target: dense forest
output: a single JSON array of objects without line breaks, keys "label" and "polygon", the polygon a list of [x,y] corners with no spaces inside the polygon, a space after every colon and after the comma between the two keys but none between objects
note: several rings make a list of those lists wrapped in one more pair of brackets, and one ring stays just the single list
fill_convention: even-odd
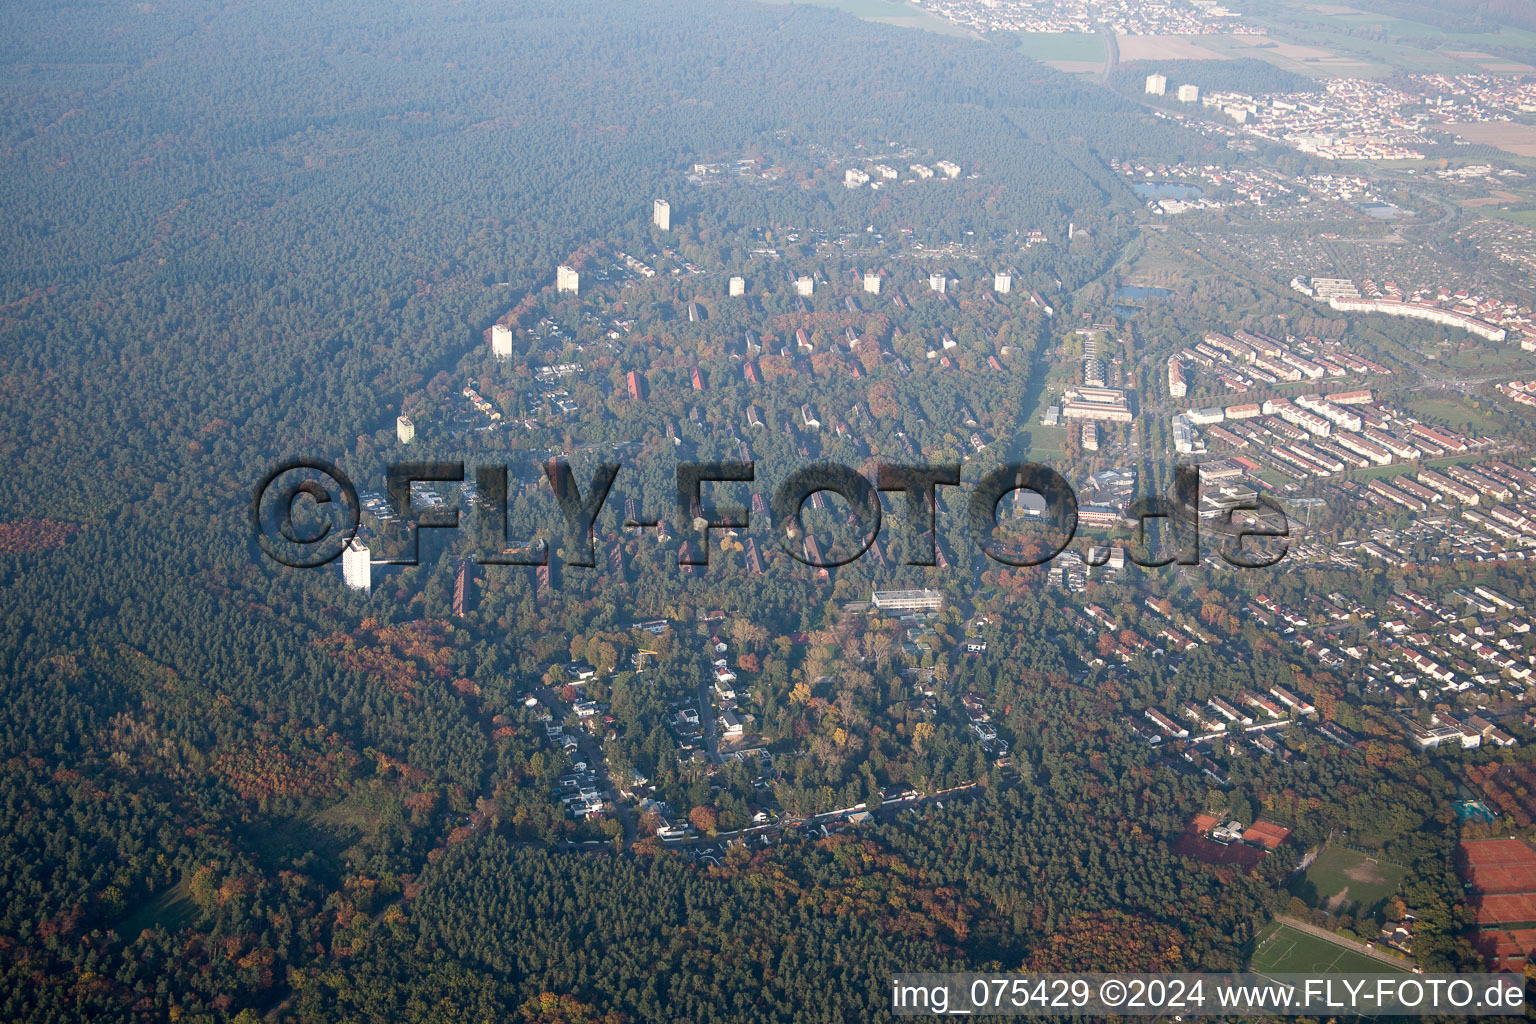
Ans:
[{"label": "dense forest", "polygon": [[[1037,570],[988,563],[960,530],[942,537],[948,576],[907,564],[903,543],[823,578],[780,555],[758,575],[738,539],[719,540],[708,573],[680,574],[677,549],[623,531],[623,502],[669,509],[678,460],[732,458],[750,413],[767,421],[752,449],[770,477],[814,458],[866,469],[884,443],[910,460],[966,457],[966,483],[1012,456],[1030,381],[1132,242],[1139,207],[1111,160],[1228,164],[1236,155],[1119,97],[988,44],[873,25],[821,8],[685,0],[654,5],[532,3],[114,5],[57,1],[7,10],[1,109],[0,446],[10,471],[0,487],[0,1015],[9,1020],[829,1021],[877,1018],[889,974],[920,969],[1236,969],[1285,893],[1296,855],[1346,827],[1375,835],[1412,873],[1422,963],[1465,967],[1467,914],[1451,869],[1453,768],[1402,748],[1369,713],[1340,708],[1361,745],[1314,747],[1282,772],[1252,761],[1221,788],[1121,734],[1125,709],[1281,682],[1322,698],[1349,694],[1336,678],[1305,675],[1207,579],[1160,578],[1201,626],[1262,656],[1236,665],[1213,643],[1172,670],[1148,660],[1129,672],[1091,664],[1096,642]],[[599,447],[637,446],[595,539],[612,572],[568,571],[546,591],[528,568],[479,573],[468,610],[451,616],[456,572],[477,536],[425,542],[419,567],[376,572],[371,595],[260,559],[246,517],[253,484],[293,454],[335,460],[364,488],[380,489],[403,410],[422,424],[412,456],[519,465],[509,529],[531,532],[553,506],[536,468],[550,451],[569,451],[584,486]],[[528,700],[573,703],[570,663],[599,670],[584,695],[605,705],[604,769],[620,788],[631,778],[709,839],[767,811],[805,818],[905,789],[965,792],[925,815],[884,815],[860,831],[731,848],[714,864],[673,854],[625,820],[572,821],[558,794],[586,747],[559,748]],[[705,642],[730,648],[772,777],[687,756],[671,723],[713,664]],[[530,416],[527,376],[580,354],[572,420],[528,434],[448,435],[447,403],[473,378],[507,419]],[[662,279],[649,288],[565,297],[550,290],[556,264],[601,267],[656,243],[644,217],[660,193],[683,194]],[[1283,818],[1297,838],[1252,871],[1204,863],[1174,844],[1199,811]],[[885,258],[812,245],[848,233],[946,252],[955,290],[935,297],[915,269],[889,274],[901,310],[851,297],[853,274]],[[839,162],[896,150],[966,168],[957,180],[877,192],[843,188]],[[921,625],[851,610],[876,586],[937,586],[950,604]],[[746,157],[784,178],[682,192],[692,166]],[[685,263],[754,275],[752,305],[731,306],[684,274]],[[1346,579],[1276,574],[1264,582],[1296,605]],[[984,696],[1008,752],[980,745],[965,722],[972,694]],[[809,440],[794,429],[806,403],[853,425]],[[520,331],[512,360],[490,360],[481,335],[498,320]],[[745,333],[766,345],[759,390],[740,384]],[[1136,610],[1144,597],[1125,582],[1093,583],[1095,600]],[[1155,313],[1144,344],[1202,329]],[[1017,274],[1015,305],[988,295],[991,271]],[[589,357],[619,318],[636,325],[616,351]],[[790,295],[787,268],[820,276],[810,300]],[[1211,293],[1224,312],[1256,301],[1246,286]],[[624,399],[628,372],[644,375],[647,400]],[[815,356],[782,355],[804,329]],[[941,511],[958,524],[965,499],[952,494]]]}]

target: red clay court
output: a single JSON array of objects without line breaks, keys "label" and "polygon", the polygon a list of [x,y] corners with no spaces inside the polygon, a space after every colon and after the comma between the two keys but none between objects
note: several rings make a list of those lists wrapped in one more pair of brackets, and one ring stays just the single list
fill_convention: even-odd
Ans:
[{"label": "red clay court", "polygon": [[[1525,894],[1536,893],[1536,852],[1518,839],[1464,841],[1458,845],[1464,876],[1479,894]],[[1536,915],[1528,913],[1521,917],[1501,920],[1536,920]]]},{"label": "red clay court", "polygon": [[1476,913],[1477,927],[1472,940],[1491,970],[1519,972],[1524,969],[1528,952],[1536,947],[1536,928],[1512,928],[1502,926],[1536,923],[1536,852],[1518,839],[1464,841],[1459,844],[1457,858],[1460,875],[1475,888],[1470,903]]},{"label": "red clay court", "polygon": [[1523,970],[1529,950],[1536,949],[1536,929],[1526,929],[1509,931],[1496,929],[1479,931],[1475,938],[1475,946],[1494,970],[1519,972]]},{"label": "red clay court", "polygon": [[[1289,830],[1267,823],[1259,822],[1245,830],[1242,837],[1245,841],[1261,842],[1266,849],[1261,849],[1242,843],[1223,845],[1205,838],[1206,833],[1220,823],[1219,819],[1204,813],[1196,814],[1174,845],[1175,851],[1213,865],[1237,865],[1250,870],[1262,861],[1267,849],[1275,848],[1289,834]],[[1255,829],[1261,829],[1262,836],[1253,834]]]},{"label": "red clay court", "polygon": [[1245,830],[1242,837],[1245,842],[1254,842],[1260,844],[1269,850],[1277,849],[1288,836],[1291,830],[1267,821],[1257,820]]},{"label": "red clay court", "polygon": [[1536,893],[1512,893],[1508,894],[1489,894],[1472,897],[1471,904],[1476,912],[1478,926],[1484,927],[1506,923],[1536,922]]}]

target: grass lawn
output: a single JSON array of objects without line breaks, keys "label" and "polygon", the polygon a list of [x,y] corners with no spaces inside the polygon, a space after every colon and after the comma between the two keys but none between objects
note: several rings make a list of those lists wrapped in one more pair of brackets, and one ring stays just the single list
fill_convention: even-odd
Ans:
[{"label": "grass lawn", "polygon": [[[1059,456],[1063,454],[1065,442],[1069,434],[1068,428],[1058,427],[1043,427],[1036,422],[1027,427],[1030,438],[1028,457],[1033,460],[1043,456]],[[1048,458],[1040,461],[1050,461]]]},{"label": "grass lawn", "polygon": [[1373,908],[1396,892],[1406,872],[1395,864],[1372,861],[1359,852],[1338,846],[1328,846],[1291,890],[1313,906],[1340,913],[1354,903],[1365,909]]},{"label": "grass lawn", "polygon": [[183,878],[174,886],[164,891],[129,914],[116,929],[125,941],[135,939],[145,929],[163,925],[168,931],[175,931],[198,915],[198,910],[190,896],[187,878]]},{"label": "grass lawn", "polygon": [[1536,227],[1536,210],[1528,207],[1505,209],[1490,206],[1481,208],[1479,212],[1489,217],[1503,220],[1527,227]]},{"label": "grass lawn", "polygon": [[[1388,480],[1402,474],[1416,472],[1421,468],[1437,469],[1447,466],[1474,462],[1484,457],[1482,454],[1465,454],[1457,456],[1425,461],[1420,465],[1409,463],[1397,463],[1386,466],[1374,466],[1351,471],[1350,477],[1360,480],[1370,480],[1375,479]],[[1441,505],[1441,509],[1453,507],[1449,505]]]},{"label": "grass lawn", "polygon": [[1520,370],[1525,365],[1522,350],[1505,344],[1479,342],[1471,342],[1464,348],[1459,344],[1449,348],[1436,348],[1420,356],[1438,368],[1482,373]]},{"label": "grass lawn", "polygon": [[1149,285],[1168,288],[1174,288],[1185,283],[1191,276],[1192,266],[1185,257],[1162,246],[1147,245],[1130,261],[1120,267],[1121,279],[1124,283]]},{"label": "grass lawn", "polygon": [[[1393,966],[1368,956],[1361,952],[1276,922],[1264,929],[1256,939],[1249,963],[1250,970],[1264,974],[1299,973],[1337,973],[1376,974],[1393,971]],[[1410,969],[1406,964],[1397,970],[1407,973]]]},{"label": "grass lawn", "polygon": [[1457,426],[1468,424],[1478,434],[1497,435],[1506,425],[1495,417],[1473,409],[1459,399],[1443,398],[1409,401],[1405,407],[1412,413],[1428,419],[1441,420]]}]

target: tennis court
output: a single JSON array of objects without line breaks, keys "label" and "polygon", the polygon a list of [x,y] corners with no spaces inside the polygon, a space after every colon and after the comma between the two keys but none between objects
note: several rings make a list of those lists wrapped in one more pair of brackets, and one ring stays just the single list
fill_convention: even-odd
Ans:
[{"label": "tennis court", "polygon": [[1519,839],[1497,839],[1493,840],[1463,841],[1460,845],[1460,852],[1465,868],[1465,877],[1480,894],[1502,894],[1536,892],[1536,852]]}]

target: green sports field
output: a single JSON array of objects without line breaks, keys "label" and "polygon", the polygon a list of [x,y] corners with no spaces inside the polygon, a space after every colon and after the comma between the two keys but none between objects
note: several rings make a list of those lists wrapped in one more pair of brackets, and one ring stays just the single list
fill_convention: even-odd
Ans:
[{"label": "green sports field", "polygon": [[1276,922],[1264,929],[1256,939],[1249,965],[1250,970],[1264,974],[1299,973],[1352,973],[1375,974],[1395,971],[1409,972],[1408,964],[1396,967],[1355,950]]},{"label": "green sports field", "polygon": [[1305,873],[1303,885],[1298,893],[1312,905],[1338,911],[1353,905],[1371,909],[1398,890],[1406,871],[1397,865],[1372,860],[1360,853],[1341,846],[1328,846]]}]

